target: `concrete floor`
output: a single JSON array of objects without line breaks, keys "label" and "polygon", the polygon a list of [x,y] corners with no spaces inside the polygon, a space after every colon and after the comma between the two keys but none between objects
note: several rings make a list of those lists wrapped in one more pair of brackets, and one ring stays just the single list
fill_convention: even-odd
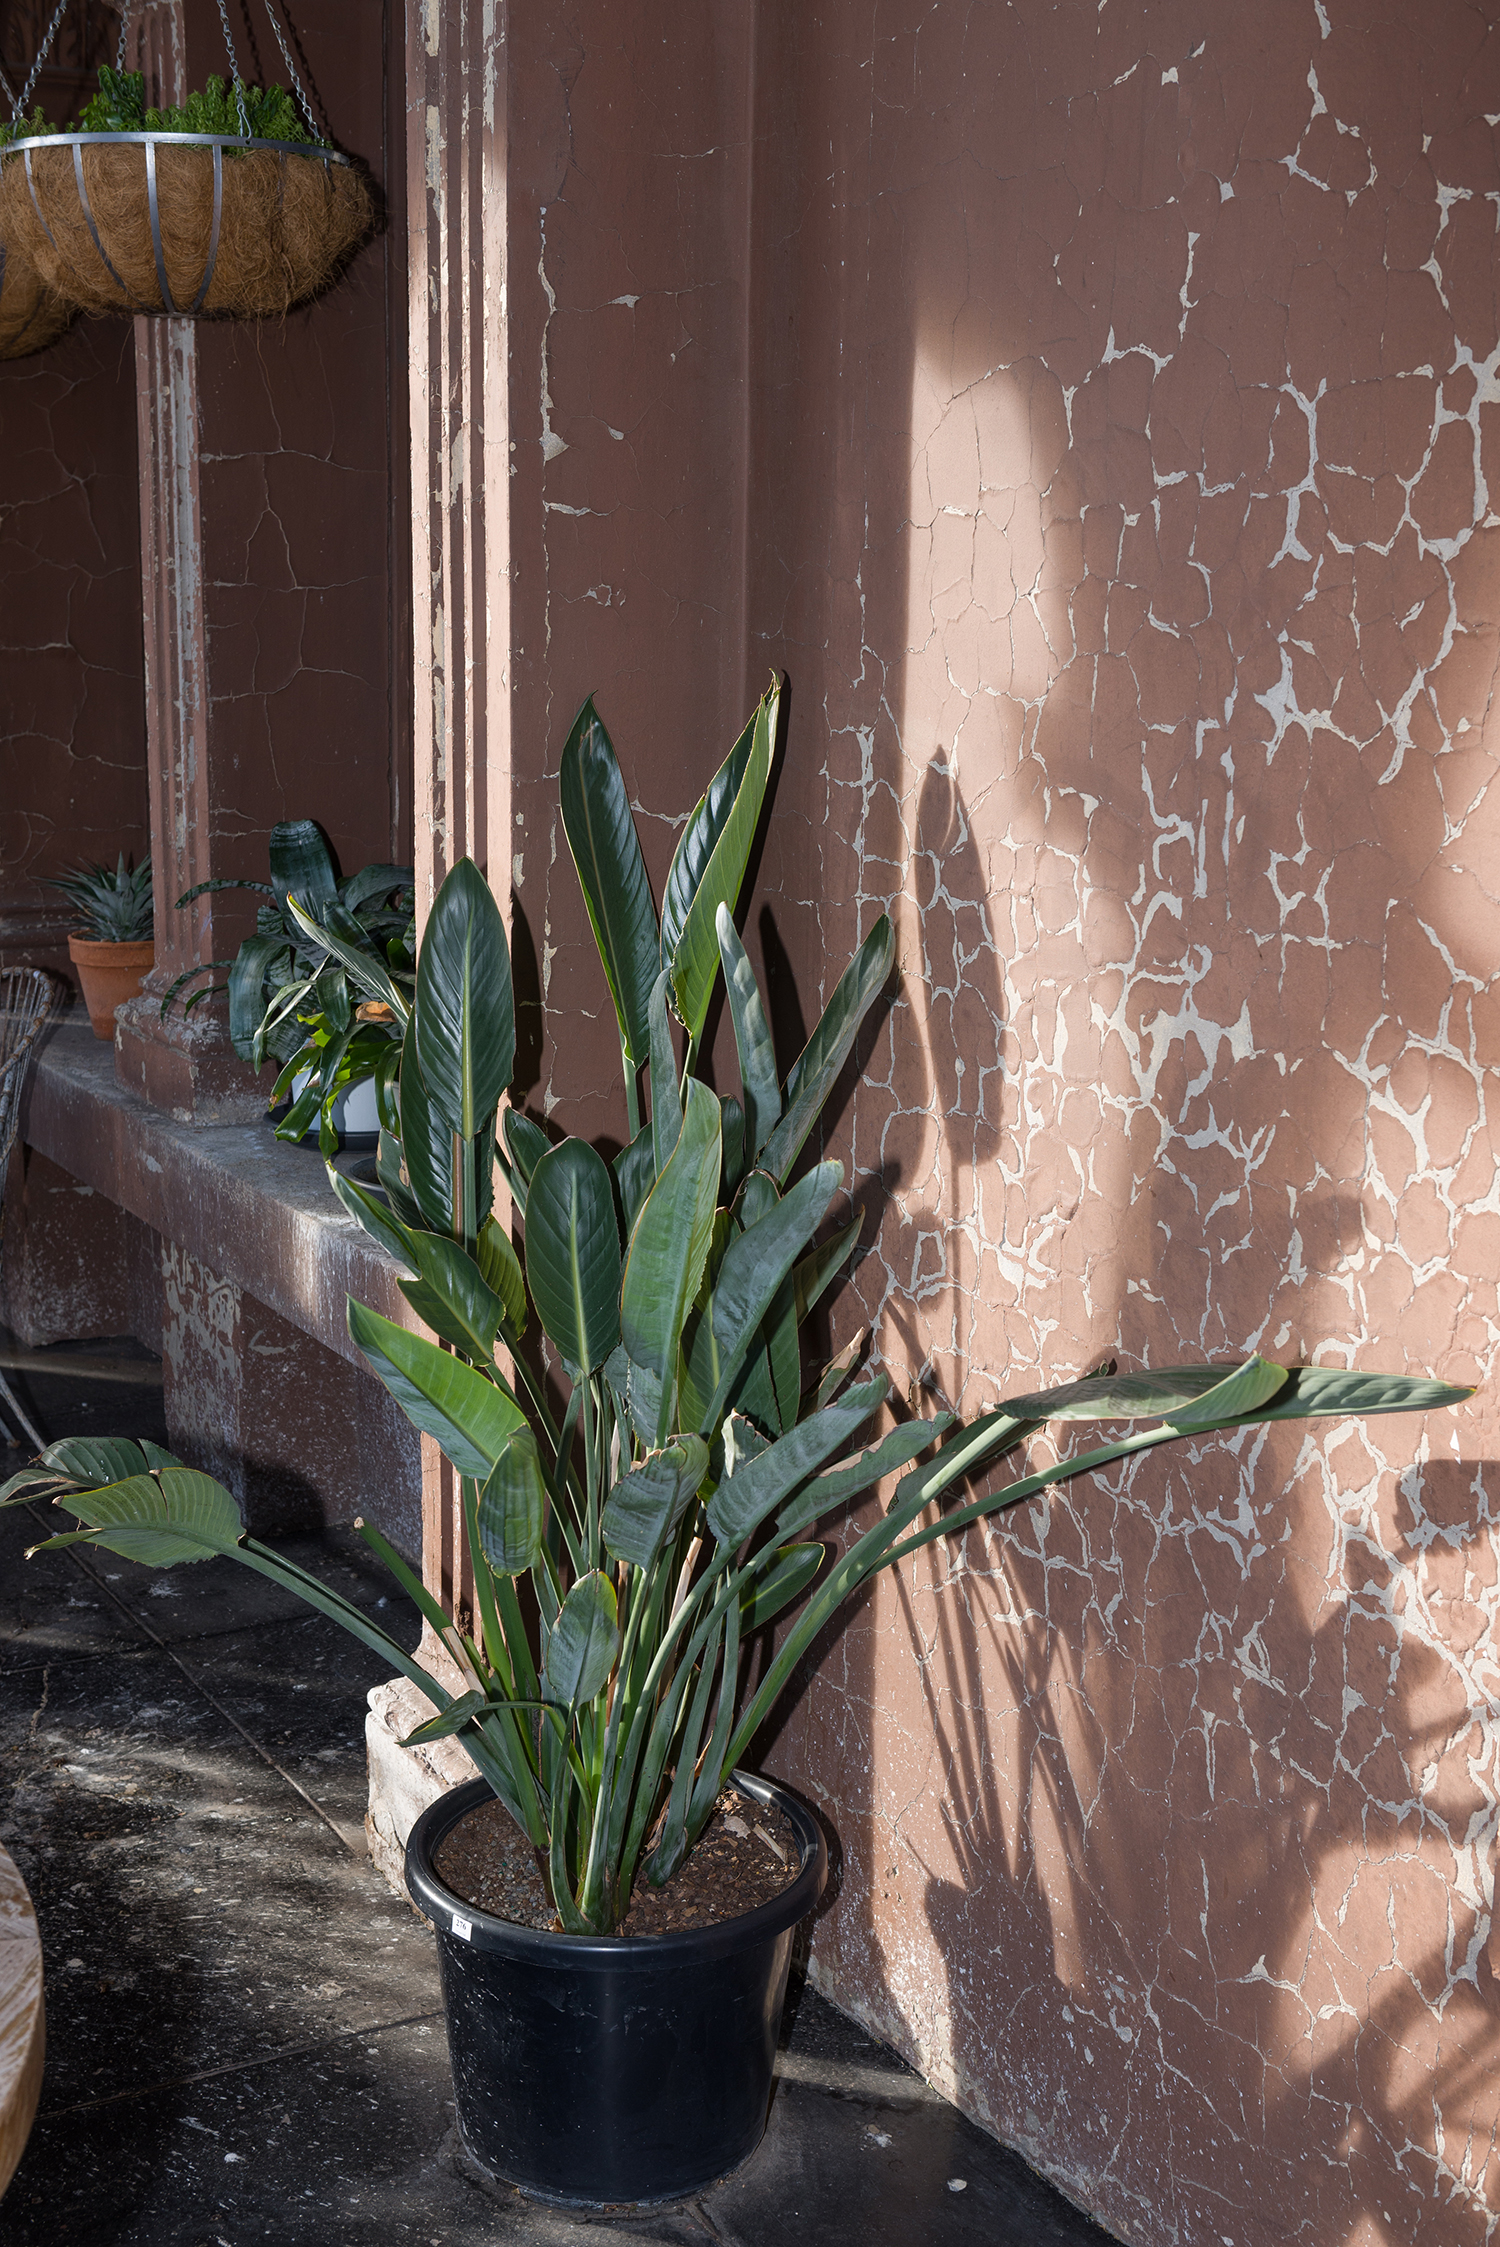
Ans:
[{"label": "concrete floor", "polygon": [[[364,1692],[382,1673],[364,1649],[228,1561],[156,1574],[93,1552],[21,1557],[50,1523],[18,1508],[0,1515],[0,1836],[29,1882],[47,1957],[48,2062],[39,2120],[0,2213],[2,2247],[250,2247],[250,2242],[572,2247],[627,2240],[762,2247],[805,2225],[821,2240],[912,2247],[1081,2247],[1106,2235],[811,1991],[795,1988],[766,2141],[739,2175],[672,2209],[572,2217],[472,2180],[454,2146],[451,2086],[432,1935],[393,1895],[362,1854]],[[163,1434],[155,1364],[134,1346],[64,1345],[10,1375],[46,1434]],[[297,1542],[297,1558],[416,1638],[416,1626],[354,1537]],[[0,1444],[0,1477],[24,1457]]]}]

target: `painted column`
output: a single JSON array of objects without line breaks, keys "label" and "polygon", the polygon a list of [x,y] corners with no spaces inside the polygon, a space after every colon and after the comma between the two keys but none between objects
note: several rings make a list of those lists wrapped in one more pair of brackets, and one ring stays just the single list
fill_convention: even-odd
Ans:
[{"label": "painted column", "polygon": [[[407,123],[414,652],[413,803],[419,916],[456,859],[471,854],[486,871],[504,911],[509,909],[510,805],[508,495],[509,425],[506,378],[506,44],[494,0],[456,6],[417,0],[407,19]],[[424,1576],[447,1607],[462,1599],[454,1477],[429,1439],[424,1439]]]}]

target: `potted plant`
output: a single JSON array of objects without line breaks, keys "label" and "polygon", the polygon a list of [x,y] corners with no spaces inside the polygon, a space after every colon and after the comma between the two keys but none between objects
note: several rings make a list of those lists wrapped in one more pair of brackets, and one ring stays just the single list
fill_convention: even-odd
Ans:
[{"label": "potted plant", "polygon": [[[407,1884],[437,1929],[462,2135],[479,2163],[538,2195],[588,2203],[675,2197],[700,2187],[747,2155],[762,2132],[792,1924],[815,1900],[824,1865],[818,1828],[787,1790],[737,1770],[814,1638],[873,1574],[1003,1508],[1152,1446],[1273,1421],[1434,1409],[1470,1393],[1434,1381],[1247,1362],[1093,1375],[1008,1399],[965,1428],[945,1409],[874,1431],[891,1383],[853,1348],[825,1366],[806,1350],[808,1316],[856,1249],[858,1219],[828,1226],[842,1171],[803,1152],[893,962],[892,928],[882,914],[847,967],[802,1054],[782,1079],[754,974],[732,919],[770,771],[778,705],[772,690],[685,824],[657,915],[614,751],[587,703],[561,759],[562,811],[617,1014],[632,1139],[611,1162],[581,1138],[551,1138],[506,1101],[515,1049],[505,928],[480,871],[465,859],[445,879],[423,934],[392,1107],[373,1192],[332,1173],[333,1190],[409,1274],[400,1284],[434,1341],[349,1300],[349,1329],[377,1375],[452,1463],[465,1533],[471,1612],[449,1618],[373,1527],[362,1532],[416,1601],[453,1668],[444,1675],[243,1531],[229,1493],[148,1445],[59,1443],[0,1493],[9,1502],[51,1494],[81,1525],[48,1544],[84,1541],[157,1566],[225,1553],[296,1591],[416,1680],[437,1713],[411,1737],[457,1736],[481,1776],[423,1814],[408,1843]],[[644,1938],[620,1932],[635,1898],[667,1893],[708,1831],[776,1809],[788,1818],[787,1881],[779,1896],[729,1920]],[[455,1834],[497,1800],[535,1858],[556,1924],[539,1929],[482,1909],[435,1862]],[[1020,1470],[999,1489],[961,1488],[1049,1422],[1129,1422],[1082,1454]],[[699,1069],[704,1025],[721,965],[741,1074],[738,1096],[716,1094]],[[888,1507],[844,1545],[819,1539],[819,1526],[892,1477]],[[498,1173],[525,1232],[519,1255],[491,1205]],[[727,1782],[753,1807],[737,1818],[722,1805]]]},{"label": "potted plant", "polygon": [[[219,878],[196,885],[177,900],[179,911],[209,892],[243,888],[269,899],[233,960],[216,960],[190,969],[174,981],[162,999],[161,1014],[199,977],[209,977],[183,1001],[185,1012],[216,991],[228,994],[230,1036],[236,1052],[258,1071],[269,1055],[281,1065],[269,1104],[289,1103],[276,1124],[277,1137],[296,1142],[316,1131],[324,1155],[333,1155],[341,1139],[377,1137],[376,1081],[393,1076],[399,1062],[398,1007],[408,1006],[415,979],[412,869],[376,863],[340,883],[325,836],[312,820],[278,823],[268,841],[270,881]],[[358,957],[360,977],[352,983],[344,953]],[[227,984],[213,984],[213,973],[228,968]],[[301,917],[292,915],[290,896],[300,900]]]},{"label": "potted plant", "polygon": [[99,864],[77,868],[48,881],[76,906],[84,926],[68,937],[69,955],[77,969],[94,1034],[101,1039],[113,1040],[116,1008],[137,994],[154,961],[152,867],[149,859],[130,869],[122,851],[115,869]]},{"label": "potted plant", "polygon": [[212,76],[180,106],[148,107],[143,73],[100,68],[98,90],[83,110],[77,131],[52,127],[39,111],[0,129],[0,235],[23,252],[50,291],[67,305],[86,312],[221,313],[244,317],[279,316],[324,286],[371,227],[372,203],[361,173],[302,117],[286,89],[243,84],[231,59],[231,80]]}]

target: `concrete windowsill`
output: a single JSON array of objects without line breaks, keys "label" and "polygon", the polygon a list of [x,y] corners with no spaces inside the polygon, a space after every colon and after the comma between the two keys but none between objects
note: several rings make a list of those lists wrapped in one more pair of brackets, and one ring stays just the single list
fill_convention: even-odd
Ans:
[{"label": "concrete windowsill", "polygon": [[268,1124],[201,1126],[177,1122],[118,1081],[112,1046],[94,1037],[85,1020],[64,1019],[46,1035],[24,1096],[20,1134],[25,1143],[345,1359],[363,1364],[346,1330],[346,1295],[352,1294],[401,1324],[417,1324],[397,1286],[397,1266],[337,1203],[316,1150],[279,1143]]}]

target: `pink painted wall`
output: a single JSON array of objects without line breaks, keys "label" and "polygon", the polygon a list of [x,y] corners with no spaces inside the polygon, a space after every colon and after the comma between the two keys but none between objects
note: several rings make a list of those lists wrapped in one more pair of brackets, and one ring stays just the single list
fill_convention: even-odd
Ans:
[{"label": "pink painted wall", "polygon": [[[783,1024],[813,1013],[861,931],[888,905],[900,928],[903,989],[836,1144],[890,1195],[842,1327],[872,1316],[903,1380],[924,1368],[967,1411],[1094,1363],[1268,1354],[1488,1379],[1497,1335],[1496,962],[1489,704],[1496,657],[1498,53],[1483,11],[1286,0],[1238,16],[1199,5],[720,7],[622,29],[618,11],[512,10],[493,143],[505,183],[504,264],[510,457],[484,483],[505,540],[511,667],[499,685],[515,826],[488,812],[492,880],[513,879],[548,1015],[536,1101],[593,1134],[624,1120],[586,1092],[612,1060],[607,1008],[554,817],[556,757],[575,705],[595,688],[638,792],[652,866],[773,663],[792,675],[792,737],[750,931],[774,973]],[[1497,1805],[1494,1404],[1455,1416],[1213,1444],[1065,1496],[888,1579],[839,1635],[764,1759],[824,1802],[842,1838],[842,1885],[813,1948],[817,1978],[1128,2240],[1188,2247],[1481,2240],[1500,2211],[1500,1999],[1489,1960]]]},{"label": "pink painted wall", "polygon": [[[1496,653],[1496,152],[1500,51],[1480,14],[1351,6],[1053,8],[798,11],[756,96],[774,221],[757,232],[765,357],[752,483],[769,501],[752,605],[767,653],[794,675],[805,760],[780,799],[779,917],[801,978],[895,897],[905,998],[846,1131],[856,1174],[885,1164],[894,1195],[859,1291],[892,1346],[971,1410],[1117,1349],[1131,1362],[1266,1354],[1488,1378],[1496,1344],[1494,740],[1486,740]],[[1215,1444],[1066,1496],[885,1583],[827,1656],[770,1760],[808,1777],[841,1829],[845,1886],[816,1940],[819,1977],[1128,2239],[1215,2245],[1481,2239],[1495,2217],[1500,2000],[1488,1955],[1497,1810],[1493,1401],[1458,1416]]]}]

